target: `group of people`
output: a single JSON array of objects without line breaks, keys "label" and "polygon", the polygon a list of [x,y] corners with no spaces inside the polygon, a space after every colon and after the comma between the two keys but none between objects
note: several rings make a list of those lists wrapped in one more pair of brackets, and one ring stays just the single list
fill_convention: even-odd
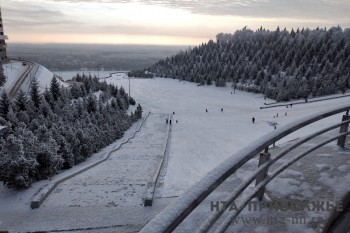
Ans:
[{"label": "group of people", "polygon": [[[278,119],[279,114],[277,112],[277,114],[272,117],[275,118],[277,117]],[[284,115],[287,116],[288,114],[286,111]]]},{"label": "group of people", "polygon": [[[172,120],[167,118],[166,120],[166,124],[170,123],[169,124],[171,125],[172,124]],[[175,121],[177,125],[178,121],[178,120]],[[175,112],[173,112],[173,115],[175,115]]]},{"label": "group of people", "polygon": [[[223,112],[223,108],[221,108],[221,112]],[[207,114],[208,113],[208,109],[206,109]]]}]

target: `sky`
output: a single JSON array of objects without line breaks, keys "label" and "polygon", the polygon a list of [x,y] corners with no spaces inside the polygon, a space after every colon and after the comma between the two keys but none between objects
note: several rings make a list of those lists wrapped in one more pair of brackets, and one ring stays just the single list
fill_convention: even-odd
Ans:
[{"label": "sky", "polygon": [[8,43],[58,43],[111,44],[146,44],[169,45],[196,45],[214,38],[219,32],[232,33],[246,26],[254,31],[262,26],[267,29],[274,30],[279,26],[286,29],[307,27],[309,28],[339,26],[343,28],[350,28],[350,0],[218,0],[214,1],[206,0],[0,0],[3,21],[5,34],[9,36]]}]

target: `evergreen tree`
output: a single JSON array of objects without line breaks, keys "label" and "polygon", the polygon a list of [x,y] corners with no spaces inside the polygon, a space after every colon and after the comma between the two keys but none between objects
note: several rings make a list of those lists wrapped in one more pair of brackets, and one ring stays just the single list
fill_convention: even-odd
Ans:
[{"label": "evergreen tree", "polygon": [[[224,86],[227,81],[235,82],[237,87],[242,90],[257,92],[267,92],[271,98],[290,99],[317,93],[320,86],[314,87],[314,81],[317,77],[321,77],[322,89],[320,93],[327,94],[339,92],[344,92],[344,81],[339,81],[340,77],[348,74],[350,69],[350,43],[349,30],[342,30],[339,26],[328,29],[318,29],[314,30],[306,29],[293,29],[290,33],[286,30],[281,31],[278,27],[275,31],[267,31],[263,29],[259,29],[255,32],[245,27],[233,34],[223,33],[218,34],[216,42],[210,40],[209,42],[161,60],[146,69],[129,72],[130,76],[134,75],[145,77],[150,73],[154,73],[158,76],[162,77],[175,78],[208,85],[213,81],[216,86]],[[301,91],[299,87],[299,83],[306,77],[308,87]],[[271,80],[271,78],[288,80],[286,85],[276,85],[282,80]],[[268,75],[268,81],[263,79]],[[119,96],[123,96],[124,90]],[[349,85],[345,84],[347,90]],[[281,88],[286,90],[275,90]]]},{"label": "evergreen tree", "polygon": [[[123,96],[119,95],[118,88],[113,85],[99,82],[96,78],[88,77],[79,77],[80,81],[87,84],[90,91],[102,91],[101,97],[97,103],[95,96],[91,94],[86,98],[87,92],[82,93],[83,99],[75,99],[67,89],[61,89],[59,98],[55,100],[51,91],[56,88],[46,89],[42,97],[39,93],[31,95],[28,101],[24,92],[19,92],[12,106],[5,91],[1,97],[0,105],[4,118],[0,116],[0,124],[9,128],[0,140],[0,179],[9,187],[28,187],[34,181],[47,178],[54,175],[62,168],[69,168],[85,159],[89,156],[122,136],[124,131],[128,129],[136,119],[134,114],[125,114],[129,104],[129,98],[125,91]],[[123,111],[119,108],[112,94],[112,91],[123,104]],[[138,116],[142,116],[142,109],[140,104],[137,108]],[[35,107],[36,98],[39,97],[39,107]]]},{"label": "evergreen tree", "polygon": [[6,77],[4,73],[4,69],[3,68],[1,60],[0,63],[0,87],[3,86],[6,81]]},{"label": "evergreen tree", "polygon": [[52,132],[44,126],[40,126],[38,130],[35,131],[35,135],[36,135],[39,141],[37,154],[36,159],[38,165],[36,168],[38,171],[39,179],[45,179],[55,174],[63,165],[63,159],[57,153],[59,148],[56,142],[52,137]]},{"label": "evergreen tree", "polygon": [[19,112],[20,111],[25,111],[27,108],[27,102],[28,100],[25,92],[21,89],[20,89],[15,99],[15,104]]},{"label": "evergreen tree", "polygon": [[140,119],[142,116],[142,111],[143,111],[141,106],[142,105],[138,104],[136,110],[135,109],[135,114],[134,114],[137,119]]},{"label": "evergreen tree", "polygon": [[97,105],[95,97],[93,95],[89,95],[87,99],[87,104],[86,108],[89,113],[94,112],[98,111],[97,110]]},{"label": "evergreen tree", "polygon": [[39,84],[39,83],[36,78],[37,77],[34,77],[31,82],[30,87],[30,95],[31,99],[34,104],[35,107],[38,108],[39,108],[40,102]]},{"label": "evergreen tree", "polygon": [[28,187],[33,181],[32,174],[37,164],[35,159],[31,157],[26,157],[23,146],[22,141],[13,135],[7,136],[7,138],[0,152],[0,180],[2,180],[5,186],[11,188],[15,188]]},{"label": "evergreen tree", "polygon": [[9,111],[10,105],[10,101],[8,96],[6,92],[7,91],[3,91],[1,94],[0,99],[0,116],[5,119],[7,119],[7,115]]},{"label": "evergreen tree", "polygon": [[50,91],[52,96],[55,101],[57,101],[61,96],[60,84],[59,84],[58,80],[55,75],[51,80],[50,85]]}]

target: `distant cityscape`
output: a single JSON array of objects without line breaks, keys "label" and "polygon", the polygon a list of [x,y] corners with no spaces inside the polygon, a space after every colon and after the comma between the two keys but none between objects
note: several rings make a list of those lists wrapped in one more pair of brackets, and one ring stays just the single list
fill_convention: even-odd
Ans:
[{"label": "distant cityscape", "polygon": [[69,44],[22,44],[8,43],[8,56],[11,58],[16,58],[20,57],[24,59],[39,63],[53,71],[101,70],[129,70],[142,69],[150,66],[160,60],[177,53],[182,50],[186,50],[187,46],[165,46],[143,45],[91,45]]}]

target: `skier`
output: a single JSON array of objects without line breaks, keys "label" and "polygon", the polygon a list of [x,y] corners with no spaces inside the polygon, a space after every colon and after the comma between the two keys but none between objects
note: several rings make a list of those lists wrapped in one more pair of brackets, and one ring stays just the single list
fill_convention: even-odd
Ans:
[{"label": "skier", "polygon": [[207,114],[208,112],[208,110],[206,109]]},{"label": "skier", "polygon": [[252,121],[253,125],[255,122],[255,118],[253,116]]},{"label": "skier", "polygon": [[168,124],[168,119],[166,119],[166,124]]},{"label": "skier", "polygon": [[285,112],[285,116],[287,116],[287,112]]},{"label": "skier", "polygon": [[276,116],[277,118],[278,116],[278,112]]},{"label": "skier", "polygon": [[175,112],[172,113],[175,114]]},{"label": "skier", "polygon": [[178,122],[178,120],[176,120],[176,125]]},{"label": "skier", "polygon": [[223,108],[221,108],[221,112],[223,112]]},{"label": "skier", "polygon": [[171,122],[172,122],[171,120],[169,121],[170,123],[171,126]]}]

